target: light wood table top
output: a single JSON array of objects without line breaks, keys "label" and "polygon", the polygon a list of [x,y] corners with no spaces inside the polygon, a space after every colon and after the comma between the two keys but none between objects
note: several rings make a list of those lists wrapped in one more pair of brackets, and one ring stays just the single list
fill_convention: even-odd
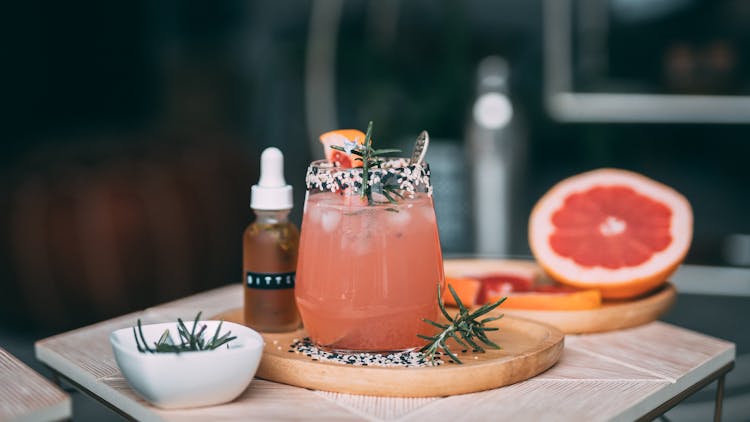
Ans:
[{"label": "light wood table top", "polygon": [[51,421],[68,419],[71,415],[71,401],[68,395],[49,381],[0,347],[0,421]]},{"label": "light wood table top", "polygon": [[478,393],[440,398],[393,398],[352,395],[308,390],[258,379],[234,402],[214,407],[186,410],[162,410],[149,405],[134,392],[123,378],[115,362],[108,338],[113,330],[134,325],[137,317],[148,323],[175,321],[179,317],[190,321],[200,309],[204,315],[214,315],[242,306],[241,285],[217,289],[42,340],[35,345],[38,359],[80,387],[122,413],[138,420],[163,420],[172,421],[305,419],[310,420],[385,420],[416,421],[431,418],[441,420],[460,418],[464,420],[633,420],[645,416],[731,366],[735,358],[735,344],[658,321],[630,329],[600,334],[566,336],[562,359],[549,370],[529,380],[505,387]]}]

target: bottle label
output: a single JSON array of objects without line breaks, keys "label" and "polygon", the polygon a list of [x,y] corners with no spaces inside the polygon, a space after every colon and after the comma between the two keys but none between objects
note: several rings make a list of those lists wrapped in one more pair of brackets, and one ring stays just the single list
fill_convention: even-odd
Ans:
[{"label": "bottle label", "polygon": [[295,282],[295,272],[277,273],[266,273],[246,272],[246,283],[247,287],[255,289],[271,290],[282,289],[289,289],[294,288]]}]

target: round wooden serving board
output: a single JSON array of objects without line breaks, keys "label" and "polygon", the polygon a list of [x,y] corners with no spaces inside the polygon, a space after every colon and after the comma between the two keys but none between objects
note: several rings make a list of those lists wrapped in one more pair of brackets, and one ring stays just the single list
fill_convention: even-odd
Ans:
[{"label": "round wooden serving board", "polygon": [[[433,367],[421,367],[403,368],[368,366],[355,366],[323,361],[314,361],[305,354],[288,352],[290,344],[306,336],[304,330],[287,333],[262,333],[265,340],[264,353],[256,376],[264,379],[311,389],[355,394],[402,397],[422,397],[443,396],[475,392],[500,387],[528,379],[548,369],[558,361],[563,350],[564,334],[552,326],[520,318],[506,317],[488,324],[500,327],[500,331],[488,332],[490,339],[501,346],[502,350],[487,349],[486,353],[460,353],[461,347],[454,343],[449,343],[451,350],[457,353],[463,364],[447,363]],[[242,309],[237,309],[211,318],[240,323],[244,323]]]},{"label": "round wooden serving board", "polygon": [[[596,309],[563,311],[557,310],[526,310],[505,308],[501,305],[498,311],[506,315],[526,318],[552,325],[558,328],[567,334],[576,334],[602,332],[622,329],[636,326],[656,320],[670,308],[676,299],[676,290],[672,284],[666,282],[664,286],[644,296],[629,300],[604,300],[601,307]],[[508,260],[468,259],[445,260],[444,264],[446,275],[477,275],[495,272],[528,274],[532,272],[537,277],[542,278],[547,277],[541,268],[532,261]]]}]

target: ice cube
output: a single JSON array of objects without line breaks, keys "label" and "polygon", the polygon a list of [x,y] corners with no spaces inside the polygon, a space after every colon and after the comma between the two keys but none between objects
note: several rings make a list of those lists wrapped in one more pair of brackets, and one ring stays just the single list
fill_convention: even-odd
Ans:
[{"label": "ice cube", "polygon": [[358,236],[350,244],[349,250],[355,255],[360,256],[364,255],[370,252],[372,248],[371,246],[372,242],[370,240],[368,236]]},{"label": "ice cube", "polygon": [[396,210],[392,211],[388,211],[388,217],[387,221],[390,226],[400,228],[404,227],[411,222],[411,209],[404,207],[400,207]]},{"label": "ice cube", "polygon": [[426,207],[420,207],[420,211],[422,214],[424,219],[429,223],[435,223],[436,221],[436,216],[433,207],[429,206],[424,206]]},{"label": "ice cube", "polygon": [[305,208],[304,212],[305,218],[309,220],[312,224],[318,224],[321,218],[321,215],[323,211],[322,207],[318,204],[305,204]]},{"label": "ice cube", "polygon": [[369,230],[366,229],[363,231],[354,232],[350,231],[341,236],[341,249],[351,256],[361,256],[371,252],[373,243],[372,234]]},{"label": "ice cube", "polygon": [[338,224],[341,219],[341,213],[337,210],[323,210],[321,217],[321,224],[325,232],[333,232],[337,228]]},{"label": "ice cube", "polygon": [[376,192],[372,192],[372,200],[379,203],[387,203],[389,202],[386,196],[380,193]]}]

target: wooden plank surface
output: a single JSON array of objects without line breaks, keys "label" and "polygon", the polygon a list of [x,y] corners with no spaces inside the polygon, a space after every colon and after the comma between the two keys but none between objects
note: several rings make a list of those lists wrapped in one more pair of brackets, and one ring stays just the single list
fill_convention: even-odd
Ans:
[{"label": "wooden plank surface", "polygon": [[5,350],[0,347],[0,421],[19,421],[24,420],[31,421],[62,420],[71,417],[71,401],[68,395],[45,378],[21,362]]},{"label": "wooden plank surface", "polygon": [[657,407],[710,373],[734,360],[734,344],[660,322],[654,322],[638,327],[609,333],[567,336],[562,357],[556,366],[531,380],[484,392],[439,398],[405,399],[318,392],[255,379],[239,399],[229,404],[193,410],[164,411],[150,406],[131,390],[115,365],[107,340],[110,331],[133,324],[138,316],[152,323],[170,321],[177,316],[192,318],[198,310],[219,313],[237,307],[241,302],[241,285],[215,290],[44,340],[37,343],[38,358],[137,419],[175,421],[253,419],[368,420],[372,421],[471,418],[502,420],[632,420]]},{"label": "wooden plank surface", "polygon": [[704,377],[734,359],[735,350],[733,344],[662,322],[655,322],[646,325],[622,331],[583,336],[568,336],[569,346],[593,354],[606,357],[625,365],[652,373],[671,382],[675,382],[687,376]]},{"label": "wooden plank surface", "polygon": [[330,401],[321,399],[313,391],[258,379],[253,380],[248,388],[233,402],[218,406],[183,410],[165,410],[152,407],[132,390],[121,375],[100,380],[103,385],[98,391],[107,391],[108,395],[107,400],[139,421],[187,421],[191,422],[245,420],[277,420],[302,419],[306,420],[335,421],[351,420],[357,418],[352,412]]}]

